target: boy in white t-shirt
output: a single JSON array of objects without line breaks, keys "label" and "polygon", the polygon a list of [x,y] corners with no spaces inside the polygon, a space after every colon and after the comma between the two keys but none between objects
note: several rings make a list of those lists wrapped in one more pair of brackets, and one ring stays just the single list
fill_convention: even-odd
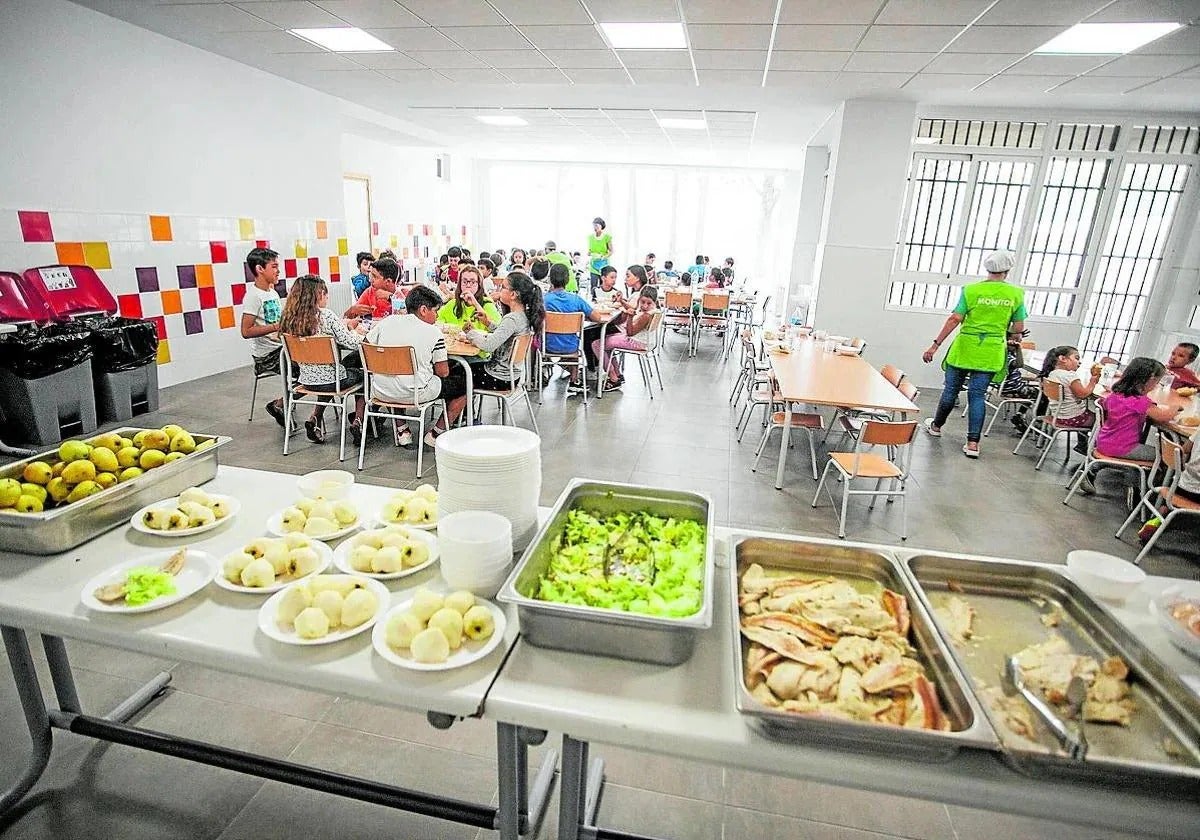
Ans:
[{"label": "boy in white t-shirt", "polygon": [[[278,326],[283,308],[281,299],[275,287],[279,277],[278,253],[268,248],[255,248],[246,256],[246,264],[254,279],[253,284],[247,287],[242,303],[241,336],[250,341],[256,376],[268,373],[280,373],[280,354],[281,344],[278,335]],[[266,410],[282,427],[284,423],[283,399],[281,397],[266,404]]]}]

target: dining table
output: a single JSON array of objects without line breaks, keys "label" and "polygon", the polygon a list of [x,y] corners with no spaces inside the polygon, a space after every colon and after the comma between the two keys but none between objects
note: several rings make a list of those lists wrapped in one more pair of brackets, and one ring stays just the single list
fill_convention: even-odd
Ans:
[{"label": "dining table", "polygon": [[461,337],[453,337],[447,333],[446,338],[446,347],[448,359],[462,366],[465,374],[465,393],[467,409],[467,424],[474,425],[475,420],[473,402],[473,384],[470,366],[471,361],[480,361],[481,350],[477,346]]},{"label": "dining table", "polygon": [[849,408],[861,408],[884,412],[905,418],[920,411],[919,407],[906,397],[877,370],[859,355],[842,355],[828,350],[828,342],[801,335],[789,344],[768,350],[769,361],[785,412],[775,484],[776,489],[782,489],[787,452],[789,447],[793,405],[797,404]]},{"label": "dining table", "polygon": [[604,381],[607,375],[606,366],[600,361],[604,355],[604,347],[607,333],[609,326],[617,322],[626,314],[624,310],[618,307],[595,304],[592,308],[594,314],[600,316],[599,324],[599,337],[601,352],[598,356],[596,375],[596,399],[602,399]]}]

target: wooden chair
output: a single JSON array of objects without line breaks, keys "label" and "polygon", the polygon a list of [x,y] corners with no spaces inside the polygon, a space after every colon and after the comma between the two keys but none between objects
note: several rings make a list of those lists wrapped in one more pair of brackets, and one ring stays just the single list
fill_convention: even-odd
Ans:
[{"label": "wooden chair", "polygon": [[884,379],[894,386],[898,387],[905,376],[904,372],[894,365],[889,363],[883,365],[879,370]]},{"label": "wooden chair", "polygon": [[[839,538],[844,538],[848,502],[850,495],[867,495],[872,497],[871,510],[879,496],[886,496],[889,504],[896,495],[901,498],[901,540],[907,540],[906,481],[909,474],[908,454],[918,426],[917,421],[901,421],[897,422],[868,419],[863,424],[853,452],[831,452],[817,487],[812,506],[817,507],[820,492],[832,470],[837,472],[842,484],[842,495],[839,518]],[[853,479],[875,479],[874,490],[852,488]],[[863,449],[882,445],[890,455],[883,457]],[[832,489],[827,488],[831,501],[837,506]],[[884,481],[888,482],[888,490],[881,489]]]},{"label": "wooden chair", "polygon": [[[1163,484],[1153,488],[1146,492],[1116,533],[1117,539],[1136,518],[1139,512],[1144,510],[1152,516],[1162,516],[1162,521],[1135,559],[1134,564],[1139,565],[1171,523],[1181,516],[1200,516],[1200,503],[1180,496],[1178,485],[1186,463],[1182,446],[1170,433],[1160,433],[1158,451],[1155,466],[1161,463],[1166,470]],[[1165,512],[1158,509],[1165,508]]]},{"label": "wooden chair", "polygon": [[473,394],[480,407],[484,398],[496,398],[500,411],[502,424],[506,422],[506,417],[516,425],[512,410],[512,403],[523,399],[528,410],[535,433],[539,433],[526,382],[528,371],[527,361],[529,357],[534,335],[528,332],[516,337],[510,367],[509,389],[505,390],[475,388]]},{"label": "wooden chair", "polygon": [[[283,452],[285,456],[289,454],[289,442],[294,422],[293,411],[295,406],[301,404],[321,405],[329,402],[340,416],[339,461],[344,461],[347,418],[347,399],[362,393],[362,385],[344,386],[339,375],[341,368],[338,363],[338,349],[334,338],[328,335],[302,336],[283,334],[283,356],[281,365],[285,379],[285,429]],[[297,364],[332,365],[335,372],[334,390],[330,391],[313,391],[293,380],[292,372],[292,362]]]},{"label": "wooden chair", "polygon": [[[803,412],[793,410],[791,417],[791,426],[792,430],[803,429],[806,433],[809,446],[813,480],[817,479],[818,475],[815,446],[815,430],[820,430],[824,428],[824,421],[820,414],[813,412]],[[771,432],[776,429],[783,430],[787,417],[786,411],[778,410],[771,413],[770,422],[764,432],[757,450],[752,472],[756,472]]]},{"label": "wooden chair", "polygon": [[[1060,416],[1063,405],[1064,387],[1059,383],[1049,379],[1041,379],[1042,392],[1051,407],[1047,413],[1032,419],[1012,452],[1016,454],[1031,434],[1035,436],[1039,445],[1043,446],[1043,451],[1036,463],[1035,470],[1040,470],[1055,439],[1062,434],[1076,434],[1087,431],[1080,428],[1061,425],[1062,421]],[[1068,445],[1064,465],[1069,463],[1072,448]]]},{"label": "wooden chair", "polygon": [[[697,318],[693,337],[691,354],[695,355],[701,330],[706,329],[717,331],[729,330],[730,324],[729,310],[731,297],[727,294],[705,293],[702,297],[700,314]],[[722,360],[727,359],[728,343],[722,339]]]},{"label": "wooden chair", "polygon": [[[582,387],[583,405],[587,407],[588,381],[583,332],[584,316],[582,312],[563,313],[546,311],[541,333],[541,359],[539,365],[539,403],[541,402],[545,379],[543,373],[551,371],[556,364],[569,369],[573,368],[578,372]],[[579,348],[574,353],[555,354],[547,350],[547,336],[562,336],[575,335]]]},{"label": "wooden chair", "polygon": [[[607,352],[615,356],[632,356],[638,359],[639,367],[651,399],[653,399],[652,381],[658,362],[656,355],[657,345],[661,338],[661,330],[663,319],[663,312],[655,312],[645,334],[646,338],[646,344],[645,349],[637,350],[621,348],[615,348]],[[660,369],[657,374],[660,385],[660,391],[665,391],[663,384]]]},{"label": "wooden chair", "polygon": [[[423,441],[426,430],[426,416],[437,407],[445,414],[447,410],[445,401],[440,396],[428,401],[421,401],[416,383],[417,360],[413,346],[385,346],[371,345],[364,342],[359,351],[363,365],[366,400],[364,426],[374,418],[397,420],[402,419],[418,420],[416,476],[423,476]],[[406,376],[412,378],[412,398],[398,401],[376,396],[374,392],[377,376]],[[358,470],[363,470],[366,438],[365,428],[359,444]],[[429,416],[431,426],[434,418]]]},{"label": "wooden chair", "polygon": [[753,386],[767,381],[770,368],[769,362],[759,361],[754,339],[754,332],[750,329],[742,329],[738,336],[741,349],[740,365],[739,372],[731,389],[729,401],[735,409],[743,396],[753,391]]},{"label": "wooden chair", "polygon": [[1139,497],[1145,496],[1149,477],[1154,466],[1154,462],[1106,456],[1096,450],[1097,433],[1104,423],[1105,411],[1102,401],[1097,401],[1096,410],[1096,418],[1090,437],[1088,450],[1082,463],[1068,484],[1069,491],[1063,501],[1064,505],[1068,504],[1086,476],[1094,467],[1102,466],[1136,471],[1139,483]]},{"label": "wooden chair", "polygon": [[665,295],[663,323],[665,327],[676,328],[685,328],[688,341],[688,356],[694,355],[694,333],[696,325],[696,320],[693,315],[692,302],[692,292],[686,291],[667,291]]},{"label": "wooden chair", "polygon": [[257,391],[259,383],[262,379],[270,378],[281,375],[280,365],[284,364],[282,362],[282,349],[279,353],[275,354],[276,362],[274,367],[265,369],[259,373],[252,357],[252,371],[253,383],[250,412],[248,422],[252,422],[257,398]]}]

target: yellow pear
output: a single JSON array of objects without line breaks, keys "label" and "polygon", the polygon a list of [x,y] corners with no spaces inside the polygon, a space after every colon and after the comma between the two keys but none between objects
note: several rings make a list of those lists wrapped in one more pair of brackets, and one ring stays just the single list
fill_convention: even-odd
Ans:
[{"label": "yellow pear", "polygon": [[67,463],[87,458],[89,452],[91,448],[88,444],[82,441],[74,440],[68,440],[61,444],[58,451],[59,459]]},{"label": "yellow pear", "polygon": [[132,446],[121,448],[117,453],[117,459],[119,466],[125,468],[134,466],[138,463],[139,449]]},{"label": "yellow pear", "polygon": [[162,465],[166,459],[165,453],[157,449],[146,449],[141,454],[139,458],[139,466],[144,470],[150,470]]},{"label": "yellow pear", "polygon": [[40,512],[43,510],[43,502],[39,499],[33,496],[27,495],[22,495],[18,500],[14,508],[19,512],[25,513]]},{"label": "yellow pear", "polygon": [[143,450],[150,449],[166,451],[170,445],[170,439],[166,433],[156,429],[147,431],[141,443]]},{"label": "yellow pear", "polygon": [[114,433],[106,433],[92,439],[91,443],[95,447],[104,448],[114,452],[121,448],[121,436]]},{"label": "yellow pear", "polygon": [[180,431],[171,438],[170,447],[171,451],[186,454],[193,452],[196,447],[195,441],[191,434],[184,431]]},{"label": "yellow pear", "polygon": [[54,463],[52,467],[52,476],[55,477],[61,476],[63,469],[65,469],[66,463],[60,460]]},{"label": "yellow pear", "polygon": [[119,482],[126,482],[138,477],[145,472],[139,467],[133,466],[125,469],[119,474]]},{"label": "yellow pear", "polygon": [[118,483],[118,477],[112,472],[101,472],[97,474],[95,481],[103,490]]},{"label": "yellow pear", "polygon": [[169,424],[162,427],[161,431],[165,433],[169,439],[173,438],[178,434],[185,431],[181,426],[174,424]]},{"label": "yellow pear", "polygon": [[133,447],[134,443],[131,438],[121,437],[121,449],[126,448]]},{"label": "yellow pear", "polygon": [[46,488],[41,485],[27,482],[21,485],[21,491],[23,496],[32,496],[37,498],[44,503],[48,495]]},{"label": "yellow pear", "polygon": [[195,451],[202,451],[215,445],[217,439],[213,438],[210,438],[201,442],[196,446]]},{"label": "yellow pear", "polygon": [[53,469],[46,461],[34,461],[27,464],[24,468],[22,475],[24,481],[40,485],[46,485],[53,476]]},{"label": "yellow pear", "polygon": [[93,480],[88,480],[80,483],[75,486],[67,498],[67,503],[73,503],[96,493],[100,492],[102,488]]},{"label": "yellow pear", "polygon": [[71,491],[71,487],[60,477],[55,477],[47,484],[46,488],[50,497],[54,502],[59,503],[65,501]]},{"label": "yellow pear", "polygon": [[0,480],[0,508],[6,508],[13,507],[22,495],[21,484],[14,479],[6,478]]},{"label": "yellow pear", "polygon": [[143,430],[136,433],[132,439],[132,444],[140,449],[144,443],[144,439],[151,430]]},{"label": "yellow pear", "polygon": [[89,458],[99,472],[114,472],[120,467],[116,453],[112,449],[96,446],[89,454]]},{"label": "yellow pear", "polygon": [[175,451],[165,454],[164,463],[170,463],[186,457],[186,453]]},{"label": "yellow pear", "polygon": [[72,462],[67,465],[63,472],[62,477],[68,484],[76,485],[88,481],[94,481],[97,472],[96,467],[90,460],[78,460]]}]

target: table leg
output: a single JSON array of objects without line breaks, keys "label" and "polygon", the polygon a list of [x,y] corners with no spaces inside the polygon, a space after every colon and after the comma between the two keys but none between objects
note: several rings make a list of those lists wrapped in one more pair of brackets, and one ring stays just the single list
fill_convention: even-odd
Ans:
[{"label": "table leg", "polygon": [[783,485],[783,479],[787,453],[790,440],[790,433],[792,413],[792,405],[790,401],[784,400],[784,423],[781,432],[781,440],[779,458],[775,486],[777,490],[781,490]]},{"label": "table leg", "polygon": [[[467,425],[475,425],[475,411],[473,399],[473,385],[471,371],[469,363],[465,358],[452,355],[448,358],[463,366],[465,373],[465,391],[466,405],[464,410],[467,417]],[[449,428],[448,418],[447,420],[447,428]]]},{"label": "table leg", "polygon": [[600,330],[600,352],[598,355],[598,359],[596,379],[596,399],[601,399],[603,391],[603,384],[606,378],[606,367],[604,363],[605,344],[607,329],[609,321],[601,321]]},{"label": "table leg", "polygon": [[499,801],[496,824],[501,840],[517,840],[520,836],[536,837],[544,818],[553,784],[557,755],[552,751],[545,756],[531,787],[528,780],[528,747],[543,742],[546,732],[529,729],[512,724],[497,723]]},{"label": "table leg", "polygon": [[38,780],[48,764],[52,747],[52,736],[50,723],[26,635],[23,630],[1,625],[0,630],[31,740],[30,753],[26,768],[9,788],[0,793],[0,814],[4,814],[19,802]]}]

